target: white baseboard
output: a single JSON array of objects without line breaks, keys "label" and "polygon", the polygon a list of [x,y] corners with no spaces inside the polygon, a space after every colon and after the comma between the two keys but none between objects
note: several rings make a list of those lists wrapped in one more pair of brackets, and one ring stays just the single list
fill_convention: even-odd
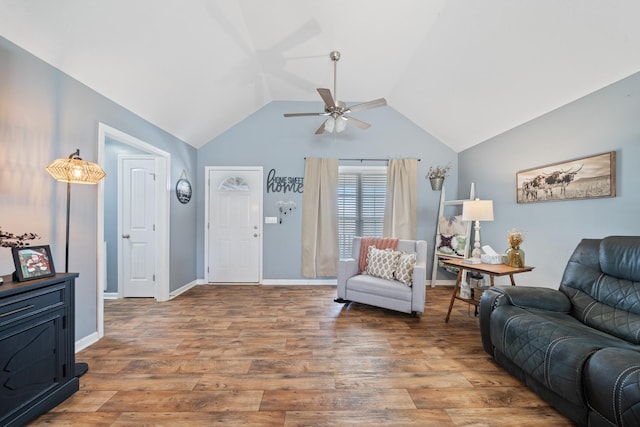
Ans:
[{"label": "white baseboard", "polygon": [[76,353],[88,347],[93,344],[99,340],[99,337],[97,332],[95,332],[75,342],[75,351]]},{"label": "white baseboard", "polygon": [[198,285],[199,284],[197,280],[195,280],[169,293],[169,299],[172,299],[176,297],[194,287]]},{"label": "white baseboard", "polygon": [[298,279],[263,279],[261,285],[267,285],[271,286],[275,285],[294,286],[311,286],[330,285],[337,286],[337,279],[306,279],[302,280]]},{"label": "white baseboard", "polygon": [[[439,286],[448,286],[452,287],[455,286],[456,280],[436,280],[435,283],[430,283],[431,288],[432,287]],[[428,281],[431,282],[433,281]]]},{"label": "white baseboard", "polygon": [[[308,286],[330,285],[337,286],[337,279],[263,279],[261,283],[255,283],[255,285],[264,285],[273,286],[277,285],[290,286]],[[208,282],[203,279],[198,279],[197,282],[198,285],[217,285]],[[247,285],[247,283],[224,283],[224,285]]]},{"label": "white baseboard", "polygon": [[106,299],[112,300],[120,298],[119,297],[117,292],[105,292],[103,293],[103,297],[106,301]]}]

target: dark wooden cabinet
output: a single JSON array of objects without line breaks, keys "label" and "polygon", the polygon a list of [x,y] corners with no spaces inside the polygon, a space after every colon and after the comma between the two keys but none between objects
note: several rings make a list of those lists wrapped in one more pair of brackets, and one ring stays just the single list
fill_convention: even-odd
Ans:
[{"label": "dark wooden cabinet", "polygon": [[77,274],[62,273],[48,278],[19,283],[12,281],[10,276],[4,276],[4,283],[0,285],[0,426],[21,426],[59,404],[79,389],[79,380],[75,377],[74,284]]}]

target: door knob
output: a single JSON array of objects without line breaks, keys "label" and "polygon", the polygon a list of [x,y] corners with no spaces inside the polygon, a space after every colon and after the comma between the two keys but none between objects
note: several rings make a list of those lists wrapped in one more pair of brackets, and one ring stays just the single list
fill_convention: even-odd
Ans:
[{"label": "door knob", "polygon": [[258,234],[256,233],[254,233],[253,237],[258,237]]},{"label": "door knob", "polygon": [[130,235],[128,234],[122,234],[122,238],[129,239],[130,237]]}]

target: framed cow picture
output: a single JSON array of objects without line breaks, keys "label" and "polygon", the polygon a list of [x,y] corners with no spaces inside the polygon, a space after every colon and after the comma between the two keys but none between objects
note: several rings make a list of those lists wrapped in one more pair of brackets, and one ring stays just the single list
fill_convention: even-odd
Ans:
[{"label": "framed cow picture", "polygon": [[535,202],[616,197],[616,151],[604,153],[542,166],[517,172],[516,177],[517,203],[531,203]]}]

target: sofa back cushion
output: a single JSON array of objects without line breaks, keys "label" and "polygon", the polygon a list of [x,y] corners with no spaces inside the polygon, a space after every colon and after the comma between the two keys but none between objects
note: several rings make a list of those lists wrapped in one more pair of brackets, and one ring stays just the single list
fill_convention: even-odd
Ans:
[{"label": "sofa back cushion", "polygon": [[572,315],[585,324],[635,344],[640,344],[640,237],[630,236],[614,236],[601,239],[585,239],[581,241],[568,262],[559,289],[568,296],[572,303]]}]

